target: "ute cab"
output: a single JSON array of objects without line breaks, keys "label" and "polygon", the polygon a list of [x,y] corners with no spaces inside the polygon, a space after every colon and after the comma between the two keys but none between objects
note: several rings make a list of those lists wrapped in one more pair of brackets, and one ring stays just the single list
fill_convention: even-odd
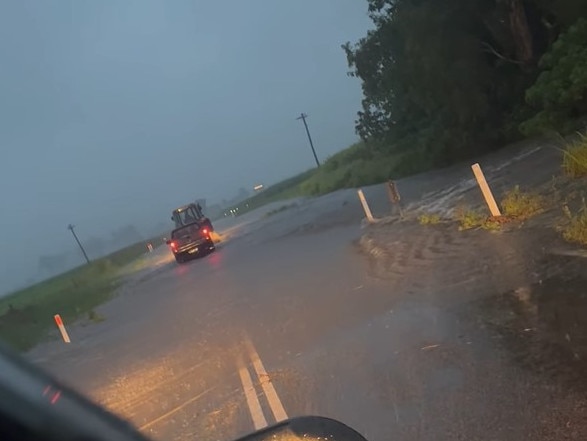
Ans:
[{"label": "ute cab", "polygon": [[175,258],[178,263],[183,263],[192,257],[197,257],[214,250],[215,246],[211,236],[213,230],[212,225],[209,219],[203,215],[201,207],[197,204],[191,204],[178,208],[172,212],[172,219],[175,224],[175,228],[171,234],[171,238],[165,242],[170,246]]},{"label": "ute cab", "polygon": [[175,209],[172,213],[171,220],[174,221],[176,229],[195,223],[202,225],[206,225],[209,231],[214,231],[213,227],[210,221],[203,213],[202,209],[200,205],[192,203]]}]

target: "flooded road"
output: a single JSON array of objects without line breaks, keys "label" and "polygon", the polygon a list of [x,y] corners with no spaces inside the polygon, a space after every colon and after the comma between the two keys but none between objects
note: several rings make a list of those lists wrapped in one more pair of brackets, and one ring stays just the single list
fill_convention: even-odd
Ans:
[{"label": "flooded road", "polygon": [[[454,225],[423,226],[411,221],[361,229],[362,212],[354,189],[311,200],[297,200],[296,205],[273,215],[263,214],[241,226],[210,256],[179,266],[161,249],[157,267],[129,283],[116,299],[99,309],[106,321],[92,326],[72,326],[70,346],[55,342],[33,350],[28,356],[63,380],[130,421],[155,440],[229,440],[286,417],[313,414],[332,417],[349,424],[371,440],[537,440],[582,439],[587,438],[586,351],[586,286],[582,276],[586,259],[572,254],[554,231],[535,226],[492,233],[485,231],[460,232]],[[423,204],[444,198],[471,197],[467,185],[448,172],[444,177],[431,178],[424,186],[416,178],[403,184],[406,203]],[[376,215],[381,216],[389,209],[382,186],[365,189]],[[364,251],[365,236],[386,251],[376,257]],[[512,171],[495,163],[495,178],[507,180]],[[526,156],[532,165],[545,158]],[[455,192],[441,192],[453,181]]]}]

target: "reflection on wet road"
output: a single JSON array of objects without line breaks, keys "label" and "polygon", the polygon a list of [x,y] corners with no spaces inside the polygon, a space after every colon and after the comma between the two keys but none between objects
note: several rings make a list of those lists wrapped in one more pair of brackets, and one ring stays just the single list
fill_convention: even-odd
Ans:
[{"label": "reflection on wet road", "polygon": [[336,418],[354,427],[371,440],[528,440],[585,439],[587,435],[586,365],[587,347],[587,301],[584,280],[579,278],[583,258],[548,253],[557,240],[533,231],[511,231],[506,233],[460,232],[442,225],[429,228],[409,224],[393,226],[395,233],[387,232],[390,252],[385,261],[375,263],[358,252],[355,242],[360,235],[360,208],[351,191],[324,198],[321,208],[303,206],[247,226],[209,257],[180,266],[171,261],[138,278],[100,312],[107,320],[94,326],[71,328],[72,345],[65,347],[57,342],[34,351],[31,356],[62,379],[124,417],[156,440],[228,440],[290,416],[313,414]]},{"label": "reflection on wet road", "polygon": [[516,363],[541,375],[553,382],[560,382],[571,391],[587,393],[585,378],[587,371],[587,278],[576,276],[570,279],[557,276],[550,278],[480,302],[479,307],[497,338],[502,339]]}]

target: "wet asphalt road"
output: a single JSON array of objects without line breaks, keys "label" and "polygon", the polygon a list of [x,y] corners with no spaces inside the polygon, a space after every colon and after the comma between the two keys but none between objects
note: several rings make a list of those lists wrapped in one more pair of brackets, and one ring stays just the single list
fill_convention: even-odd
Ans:
[{"label": "wet asphalt road", "polygon": [[[567,360],[559,353],[550,354],[550,370],[531,369],[514,356],[521,342],[495,330],[507,329],[522,333],[540,326],[527,324],[541,316],[519,297],[543,268],[514,264],[520,259],[510,238],[480,243],[487,259],[480,258],[479,250],[459,245],[476,239],[437,230],[407,230],[389,269],[397,272],[382,278],[374,263],[359,252],[355,242],[365,230],[360,230],[361,210],[353,191],[337,193],[242,227],[212,255],[179,266],[169,259],[126,286],[121,295],[100,310],[105,322],[71,328],[72,346],[53,343],[30,353],[31,357],[71,385],[132,422],[156,440],[229,440],[282,417],[312,414],[336,418],[354,427],[371,440],[523,440],[586,439],[587,406],[580,373],[567,383],[569,376],[559,375],[558,358],[563,359],[565,371],[580,372],[583,354],[576,350],[576,360]],[[366,192],[378,214],[388,210],[381,187]],[[431,191],[442,182],[428,180],[429,189],[414,185],[414,194]],[[500,261],[513,271],[496,275],[490,267]],[[510,291],[518,293],[514,304],[506,294]],[[535,368],[545,361],[539,357],[530,363]],[[247,374],[256,393],[248,389]],[[258,396],[260,410],[256,408],[254,396]]]}]

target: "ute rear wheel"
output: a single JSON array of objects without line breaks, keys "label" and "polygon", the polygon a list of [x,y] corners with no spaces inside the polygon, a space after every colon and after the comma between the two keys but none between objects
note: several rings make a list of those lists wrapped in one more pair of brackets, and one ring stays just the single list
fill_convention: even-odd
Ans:
[{"label": "ute rear wheel", "polygon": [[208,253],[214,252],[213,251],[217,248],[212,240],[212,239],[209,239],[207,243],[207,249]]},{"label": "ute rear wheel", "polygon": [[174,256],[177,263],[180,264],[185,263],[185,261],[186,261],[184,256],[180,254],[177,254]]}]

